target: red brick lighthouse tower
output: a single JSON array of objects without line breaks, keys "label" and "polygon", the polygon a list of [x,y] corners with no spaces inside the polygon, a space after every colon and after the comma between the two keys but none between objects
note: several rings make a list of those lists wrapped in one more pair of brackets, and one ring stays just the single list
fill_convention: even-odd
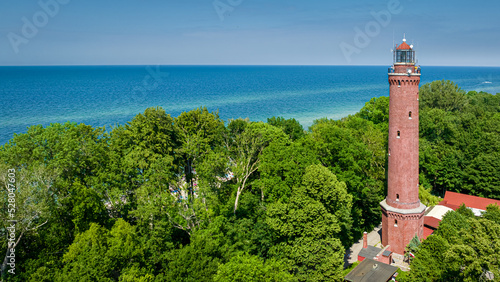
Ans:
[{"label": "red brick lighthouse tower", "polygon": [[389,70],[390,97],[389,112],[388,165],[388,189],[386,199],[380,203],[382,211],[382,246],[390,245],[390,250],[398,254],[404,254],[405,247],[415,235],[422,239],[423,230],[425,205],[421,203],[418,196],[419,176],[419,96],[420,68],[415,65],[415,53],[413,46],[409,46],[404,38],[402,43],[393,51],[394,59],[394,64]]}]

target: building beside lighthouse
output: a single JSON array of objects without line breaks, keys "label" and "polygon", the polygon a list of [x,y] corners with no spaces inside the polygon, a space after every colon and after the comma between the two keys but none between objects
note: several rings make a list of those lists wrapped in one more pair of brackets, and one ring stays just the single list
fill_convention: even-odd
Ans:
[{"label": "building beside lighthouse", "polygon": [[393,53],[393,65],[389,70],[388,77],[390,88],[389,117],[388,158],[388,183],[387,196],[380,204],[382,212],[382,245],[387,246],[390,251],[399,254],[404,254],[405,247],[415,235],[422,239],[424,227],[424,214],[426,206],[421,203],[418,196],[419,180],[419,99],[420,67],[416,66],[415,52],[413,46],[407,45],[405,38],[402,43],[396,47]]}]

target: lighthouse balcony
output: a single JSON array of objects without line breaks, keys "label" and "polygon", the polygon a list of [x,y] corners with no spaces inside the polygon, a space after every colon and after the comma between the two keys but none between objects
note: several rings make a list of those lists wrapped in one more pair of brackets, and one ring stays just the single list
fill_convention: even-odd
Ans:
[{"label": "lighthouse balcony", "polygon": [[389,73],[390,76],[421,76],[421,74],[419,73]]},{"label": "lighthouse balcony", "polygon": [[421,75],[421,71],[420,66],[416,66],[406,67],[397,66],[396,68],[394,67],[389,67],[388,70],[388,75],[403,76],[419,76]]}]

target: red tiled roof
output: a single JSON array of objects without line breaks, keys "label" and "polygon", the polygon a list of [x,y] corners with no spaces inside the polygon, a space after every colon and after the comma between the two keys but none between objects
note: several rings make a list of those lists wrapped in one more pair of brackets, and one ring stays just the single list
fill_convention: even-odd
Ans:
[{"label": "red tiled roof", "polygon": [[444,200],[440,202],[439,205],[442,205],[452,209],[455,211],[460,207],[457,205],[455,205],[447,203],[448,202]]},{"label": "red tiled roof", "polygon": [[409,50],[412,48],[405,42],[404,42],[398,46],[397,49],[398,50]]},{"label": "red tiled roof", "polygon": [[437,229],[439,225],[440,220],[436,218],[429,216],[424,216],[424,225],[428,226],[432,228]]},{"label": "red tiled roof", "polygon": [[423,239],[425,239],[434,232],[434,230],[425,226],[424,225],[423,235]]},{"label": "red tiled roof", "polygon": [[486,210],[486,207],[491,204],[496,204],[500,206],[500,200],[496,200],[463,194],[447,191],[446,190],[445,196],[443,202],[442,200],[443,205],[447,206],[455,210],[457,210],[450,206],[459,206],[463,203],[468,207],[477,209],[482,210]]}]

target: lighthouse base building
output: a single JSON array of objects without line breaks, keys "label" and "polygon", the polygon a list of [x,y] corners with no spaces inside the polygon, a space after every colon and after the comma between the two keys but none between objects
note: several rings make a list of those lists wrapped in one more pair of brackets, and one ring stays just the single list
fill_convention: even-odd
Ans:
[{"label": "lighthouse base building", "polygon": [[399,254],[404,254],[405,248],[412,238],[416,235],[420,238],[423,238],[424,214],[426,206],[422,204],[417,208],[408,210],[406,209],[399,209],[388,206],[385,200],[380,203],[382,211],[382,245],[386,246],[389,245],[389,249],[393,252]]}]

